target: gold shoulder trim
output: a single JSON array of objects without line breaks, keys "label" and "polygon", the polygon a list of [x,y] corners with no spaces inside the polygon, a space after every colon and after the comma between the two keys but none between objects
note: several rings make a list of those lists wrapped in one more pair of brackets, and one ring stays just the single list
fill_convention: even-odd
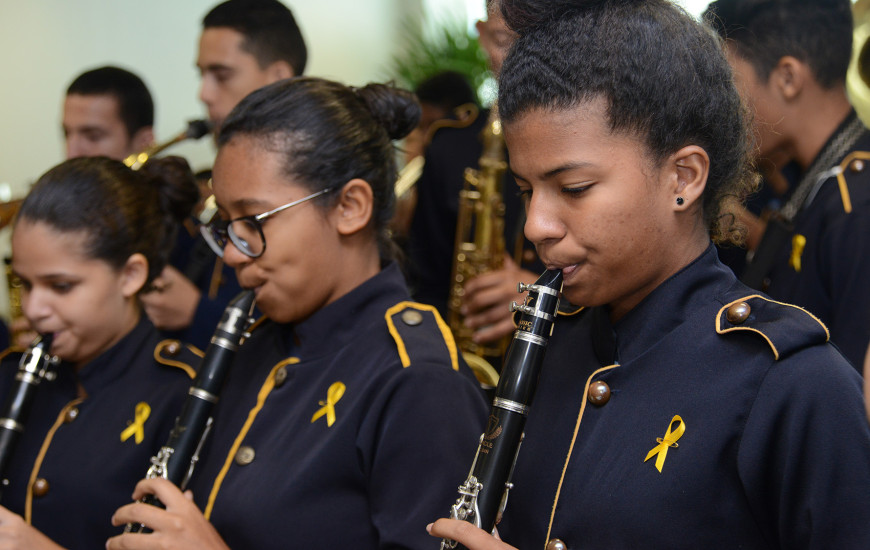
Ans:
[{"label": "gold shoulder trim", "polygon": [[847,214],[852,212],[852,206],[849,192],[845,177],[844,175],[846,171],[854,161],[866,161],[870,160],[870,152],[858,151],[853,151],[844,158],[840,165],[836,175],[844,210]]},{"label": "gold shoulder trim", "polygon": [[458,354],[456,344],[453,336],[448,326],[441,317],[436,308],[430,305],[407,301],[403,301],[393,306],[386,311],[385,316],[389,332],[396,342],[400,359],[404,368],[410,367],[411,361],[404,342],[397,329],[393,320],[393,316],[402,311],[409,308],[432,313],[446,345],[447,346],[453,370],[458,371]]},{"label": "gold shoulder trim", "polygon": [[[165,350],[171,356],[178,355],[183,345],[179,340],[171,339],[165,339],[157,344],[154,350],[153,356],[156,362],[163,365],[170,366],[181,369],[192,379],[196,376],[196,370],[188,364],[183,362],[163,355]],[[192,353],[202,358],[205,354],[197,348],[191,345],[185,345]],[[175,351],[171,350],[175,347]]]},{"label": "gold shoulder trim", "polygon": [[737,303],[756,298],[768,302],[796,309],[804,313],[819,324],[825,332],[827,340],[830,340],[830,332],[824,323],[814,315],[805,309],[795,305],[777,301],[758,294],[754,294],[734,300],[723,306],[718,312],[715,319],[715,326],[717,334],[724,334],[735,331],[752,331],[762,336],[773,351],[775,360],[779,360],[780,354],[776,346],[767,335],[760,330],[751,326],[734,326],[727,328],[721,328],[721,319],[729,307]]}]

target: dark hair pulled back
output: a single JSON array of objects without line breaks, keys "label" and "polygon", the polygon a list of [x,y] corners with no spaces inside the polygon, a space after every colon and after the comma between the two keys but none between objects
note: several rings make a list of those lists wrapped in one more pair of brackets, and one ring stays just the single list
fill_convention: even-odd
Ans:
[{"label": "dark hair pulled back", "polygon": [[714,241],[738,241],[743,237],[730,208],[756,187],[758,178],[751,161],[752,144],[746,112],[738,94],[719,38],[680,8],[664,0],[501,0],[504,19],[520,35],[505,61],[500,78],[499,111],[506,126],[532,109],[565,110],[599,98],[604,98],[611,131],[633,133],[643,140],[650,156],[657,164],[682,147],[693,144],[702,147],[710,157],[710,171],[703,199],[703,215]]},{"label": "dark hair pulled back", "polygon": [[178,225],[191,213],[199,197],[197,186],[187,162],[179,157],[152,158],[138,171],[133,171],[121,162],[103,157],[83,157],[65,161],[42,175],[24,200],[16,218],[16,224],[22,220],[43,223],[62,233],[82,232],[86,235],[85,252],[88,257],[105,261],[119,270],[132,254],[141,253],[148,259],[149,271],[145,289],[165,266],[173,246]]},{"label": "dark hair pulled back", "polygon": [[[310,77],[298,77],[277,82],[255,91],[238,104],[223,123],[218,138],[218,147],[223,146],[239,136],[256,140],[269,150],[283,155],[283,172],[313,192],[325,189],[339,189],[352,179],[359,178],[371,185],[374,197],[373,213],[371,225],[377,236],[382,258],[392,258],[395,249],[386,227],[392,217],[395,203],[394,187],[397,175],[395,151],[392,141],[403,137],[416,127],[420,117],[419,105],[413,93],[383,84],[369,84],[361,88],[352,88],[333,81]],[[323,207],[337,199],[333,193],[314,200]]]}]

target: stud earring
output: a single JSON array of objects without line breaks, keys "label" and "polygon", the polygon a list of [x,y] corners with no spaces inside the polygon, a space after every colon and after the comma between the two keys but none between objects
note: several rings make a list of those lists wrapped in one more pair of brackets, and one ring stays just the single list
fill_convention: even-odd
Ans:
[{"label": "stud earring", "polygon": [[676,200],[676,204],[681,206],[684,204],[684,200],[683,197],[677,197]]}]

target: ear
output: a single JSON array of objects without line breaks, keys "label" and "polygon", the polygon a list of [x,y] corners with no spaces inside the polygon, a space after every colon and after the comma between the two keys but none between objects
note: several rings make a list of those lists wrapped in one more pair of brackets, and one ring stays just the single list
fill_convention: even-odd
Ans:
[{"label": "ear", "polygon": [[153,144],[155,140],[154,134],[152,126],[146,126],[136,131],[131,138],[130,145],[133,153],[137,153],[143,151]]},{"label": "ear", "polygon": [[270,82],[271,83],[296,76],[290,64],[283,60],[279,60],[270,64],[265,71]]},{"label": "ear", "polygon": [[781,95],[785,100],[789,101],[799,96],[806,85],[808,78],[812,78],[812,74],[808,65],[792,56],[783,56],[772,71],[768,80]]},{"label": "ear", "polygon": [[478,20],[475,24],[475,27],[477,31],[478,35],[480,39],[485,39],[486,33],[486,21],[482,20]]},{"label": "ear", "polygon": [[371,186],[365,181],[359,178],[350,180],[341,190],[338,204],[333,212],[335,222],[339,234],[345,236],[355,234],[367,227],[372,219],[373,207],[373,192]]},{"label": "ear", "polygon": [[[675,212],[690,210],[696,204],[700,205],[700,200],[704,191],[709,173],[710,162],[709,157],[704,149],[696,145],[690,145],[682,148],[676,152],[670,157],[667,165],[669,169],[672,206]],[[682,204],[678,204],[677,197],[683,198]]]},{"label": "ear", "polygon": [[129,257],[124,266],[122,267],[120,277],[122,295],[126,298],[134,296],[143,288],[148,277],[148,261],[142,253],[135,253]]}]

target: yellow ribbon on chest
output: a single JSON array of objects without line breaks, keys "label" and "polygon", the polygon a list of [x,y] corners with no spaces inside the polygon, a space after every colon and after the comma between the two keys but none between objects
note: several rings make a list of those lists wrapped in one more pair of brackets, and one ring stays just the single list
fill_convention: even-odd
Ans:
[{"label": "yellow ribbon on chest", "polygon": [[144,439],[144,424],[150,415],[151,409],[149,405],[145,402],[139,402],[135,408],[135,415],[133,421],[128,421],[128,427],[121,432],[120,438],[123,443],[133,435],[136,445],[140,444]]},{"label": "yellow ribbon on chest", "polygon": [[789,264],[796,272],[801,272],[801,259],[806,243],[806,237],[800,234],[795,234],[792,239],[792,249]]},{"label": "yellow ribbon on chest", "polygon": [[346,387],[342,382],[337,381],[330,386],[327,392],[327,399],[317,402],[322,407],[316,411],[311,420],[313,424],[316,420],[325,415],[328,427],[332,426],[336,419],[335,406],[345,393]]},{"label": "yellow ribbon on chest", "polygon": [[[676,443],[685,432],[685,423],[679,415],[675,415],[669,425],[664,438],[657,438],[658,445],[649,452],[644,460],[644,463],[654,456],[658,455],[655,464],[656,469],[661,473],[668,450],[671,447],[677,448],[679,445]],[[674,431],[673,426],[679,421],[679,425]]]}]

